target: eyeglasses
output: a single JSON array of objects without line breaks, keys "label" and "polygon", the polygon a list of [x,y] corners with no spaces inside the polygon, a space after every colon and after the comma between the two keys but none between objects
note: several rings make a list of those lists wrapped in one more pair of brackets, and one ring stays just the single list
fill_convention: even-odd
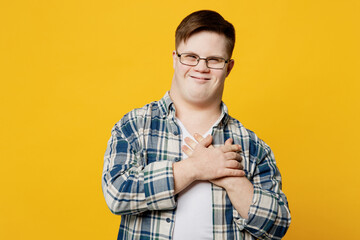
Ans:
[{"label": "eyeglasses", "polygon": [[181,53],[183,54],[176,53],[179,58],[180,63],[181,63],[188,66],[197,66],[200,61],[201,60],[205,60],[206,64],[207,67],[211,69],[223,69],[225,66],[230,60],[225,60],[224,58],[218,57],[213,57],[201,58],[197,55],[192,53]]}]

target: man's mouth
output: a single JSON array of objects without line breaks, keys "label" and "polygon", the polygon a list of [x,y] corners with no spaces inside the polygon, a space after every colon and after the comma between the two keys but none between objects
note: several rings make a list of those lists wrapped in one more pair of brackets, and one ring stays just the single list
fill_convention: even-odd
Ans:
[{"label": "man's mouth", "polygon": [[195,76],[191,76],[191,78],[202,80],[210,80],[210,78],[204,77]]}]

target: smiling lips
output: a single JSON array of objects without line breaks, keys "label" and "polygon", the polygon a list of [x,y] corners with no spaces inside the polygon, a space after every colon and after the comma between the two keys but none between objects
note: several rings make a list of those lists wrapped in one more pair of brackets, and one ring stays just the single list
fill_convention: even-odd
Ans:
[{"label": "smiling lips", "polygon": [[200,77],[195,76],[191,76],[191,78],[194,78],[200,80],[210,80],[210,78]]}]

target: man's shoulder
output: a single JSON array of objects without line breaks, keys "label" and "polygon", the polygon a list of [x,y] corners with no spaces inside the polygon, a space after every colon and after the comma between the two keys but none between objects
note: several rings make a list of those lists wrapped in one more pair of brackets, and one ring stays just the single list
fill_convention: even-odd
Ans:
[{"label": "man's shoulder", "polygon": [[230,127],[234,129],[238,129],[239,133],[240,134],[253,139],[258,137],[256,135],[252,130],[251,130],[247,128],[237,119],[233,117],[229,116],[229,120],[228,121]]},{"label": "man's shoulder", "polygon": [[238,120],[234,118],[230,117],[229,122],[230,131],[232,132],[234,138],[234,142],[242,145],[243,149],[247,151],[249,155],[251,161],[253,161],[257,162],[263,159],[267,155],[271,152],[271,150],[269,146],[260,138],[258,136],[255,132],[244,127],[242,123]]},{"label": "man's shoulder", "polygon": [[142,106],[144,107],[135,108],[125,114],[116,124],[118,127],[131,123],[143,122],[145,119],[149,118],[160,117],[162,116],[162,112],[161,107],[159,103],[159,101],[154,101]]},{"label": "man's shoulder", "polygon": [[255,132],[247,128],[237,119],[230,116],[229,117],[229,126],[231,126],[233,133],[236,128],[236,131],[235,131],[241,139],[247,141],[249,145],[254,145],[258,147],[260,146],[263,147],[267,147],[266,143],[261,139],[258,136]]}]

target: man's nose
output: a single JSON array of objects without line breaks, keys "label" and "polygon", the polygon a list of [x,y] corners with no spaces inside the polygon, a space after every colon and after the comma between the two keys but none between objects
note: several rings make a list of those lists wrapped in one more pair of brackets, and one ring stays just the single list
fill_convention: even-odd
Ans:
[{"label": "man's nose", "polygon": [[198,63],[194,68],[195,70],[203,72],[206,72],[210,70],[207,66],[207,64],[206,59],[204,59],[200,58]]}]

